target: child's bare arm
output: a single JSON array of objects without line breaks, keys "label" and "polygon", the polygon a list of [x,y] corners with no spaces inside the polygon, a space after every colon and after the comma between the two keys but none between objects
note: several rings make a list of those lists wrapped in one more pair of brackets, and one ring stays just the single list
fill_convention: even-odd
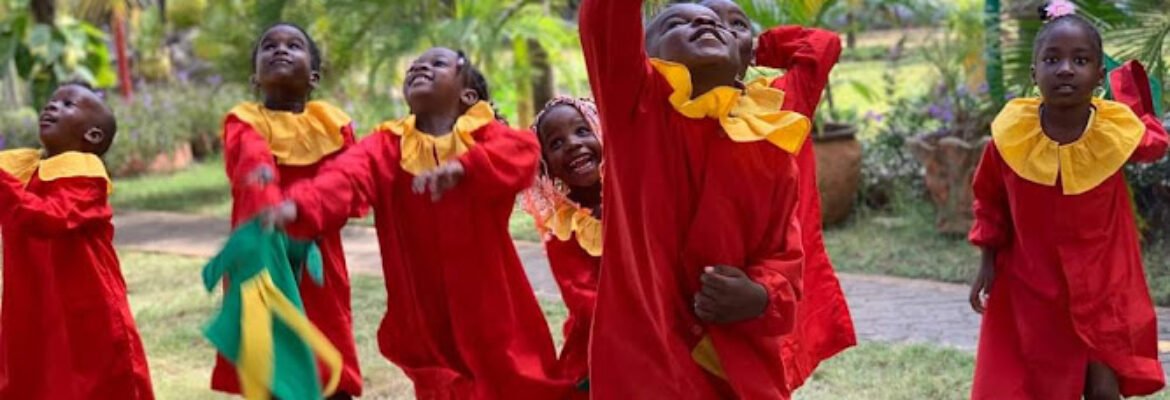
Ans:
[{"label": "child's bare arm", "polygon": [[95,222],[111,221],[113,211],[108,202],[108,181],[100,178],[76,177],[58,179],[48,183],[51,187],[50,192],[41,196],[26,191],[24,184],[8,173],[0,171],[0,224],[33,235],[49,237],[81,228]]},{"label": "child's bare arm", "polygon": [[[635,118],[639,96],[651,75],[651,67],[645,49],[642,15],[642,1],[628,0],[584,0],[580,7],[580,29],[581,41],[593,93],[603,118],[625,120]],[[611,131],[610,135],[628,133]]]}]

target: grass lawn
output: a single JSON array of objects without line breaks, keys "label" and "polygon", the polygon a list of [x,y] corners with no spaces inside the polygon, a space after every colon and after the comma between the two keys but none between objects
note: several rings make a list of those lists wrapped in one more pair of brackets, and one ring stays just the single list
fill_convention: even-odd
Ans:
[{"label": "grass lawn", "polygon": [[[835,266],[839,271],[916,278],[967,284],[979,267],[980,257],[978,250],[967,243],[964,237],[942,237],[933,230],[933,212],[928,204],[920,203],[906,208],[895,216],[889,214],[863,211],[856,214],[844,225],[825,230],[825,243]],[[1170,306],[1170,246],[1166,243],[1146,245],[1144,254],[1147,279],[1154,302],[1162,306]]]},{"label": "grass lawn", "polygon": [[[121,256],[134,313],[147,350],[157,396],[161,399],[201,399],[218,398],[206,389],[213,361],[213,352],[199,331],[217,306],[218,296],[204,293],[198,275],[205,260],[164,255],[124,252]],[[973,363],[972,355],[958,351],[921,346],[909,346],[868,343],[846,352],[823,365],[797,397],[801,399],[962,399],[967,395]],[[380,277],[355,276],[353,280],[353,305],[356,334],[366,386],[366,398],[411,399],[411,385],[401,372],[382,358],[376,349],[375,330],[384,310],[385,292]],[[565,317],[564,307],[556,303],[542,304],[554,338],[559,341],[559,327]]]}]

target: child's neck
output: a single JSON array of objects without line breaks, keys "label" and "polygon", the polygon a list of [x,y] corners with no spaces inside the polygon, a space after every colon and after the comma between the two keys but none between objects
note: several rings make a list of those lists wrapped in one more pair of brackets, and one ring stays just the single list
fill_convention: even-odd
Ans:
[{"label": "child's neck", "polygon": [[1068,106],[1055,106],[1044,104],[1041,109],[1041,123],[1044,134],[1061,145],[1067,144],[1077,141],[1087,129],[1092,113],[1092,107],[1091,103]]},{"label": "child's neck", "polygon": [[690,70],[692,81],[692,99],[697,98],[718,87],[724,86],[731,87],[738,87],[738,83],[736,79],[736,75],[734,68],[730,70],[722,66],[712,66],[708,67],[697,67]]},{"label": "child's neck", "polygon": [[432,136],[442,136],[452,132],[457,120],[463,113],[456,109],[436,112],[420,112],[415,115],[415,127],[419,131]]},{"label": "child's neck", "polygon": [[587,208],[593,211],[595,217],[600,217],[600,211],[602,199],[602,191],[601,182],[593,186],[585,188],[572,188],[568,194],[568,198],[582,207]]},{"label": "child's neck", "polygon": [[264,101],[264,107],[270,110],[281,111],[296,113],[302,113],[305,108],[307,95],[302,93],[288,93],[278,90],[271,90],[266,93]]}]

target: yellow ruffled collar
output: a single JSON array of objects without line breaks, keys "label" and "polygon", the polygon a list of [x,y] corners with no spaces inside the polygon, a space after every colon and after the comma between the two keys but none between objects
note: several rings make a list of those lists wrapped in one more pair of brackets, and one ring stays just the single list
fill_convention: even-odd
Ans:
[{"label": "yellow ruffled collar", "polygon": [[296,166],[311,165],[341,149],[345,143],[345,138],[342,134],[342,129],[351,122],[350,117],[343,111],[323,101],[313,101],[306,103],[303,113],[268,110],[258,103],[247,102],[237,105],[229,113],[252,127],[268,142],[270,150],[279,164]]},{"label": "yellow ruffled collar", "polygon": [[652,66],[667,80],[673,91],[668,99],[675,109],[686,117],[694,119],[716,118],[732,140],[738,142],[755,142],[765,140],[790,153],[798,152],[811,131],[811,122],[799,113],[780,110],[784,102],[785,93],[770,86],[771,79],[761,78],[749,82],[743,90],[731,87],[719,87],[691,100],[693,89],[689,70],[684,65],[657,59],[651,59]]},{"label": "yellow ruffled collar", "polygon": [[589,256],[598,257],[602,256],[602,225],[600,220],[594,217],[590,209],[581,207],[572,201],[563,200],[558,202],[552,214],[545,222],[545,229],[559,240],[568,241],[574,234],[579,245]]},{"label": "yellow ruffled collar", "polygon": [[100,178],[106,180],[108,193],[112,193],[113,187],[102,159],[93,154],[77,152],[66,152],[47,159],[42,159],[42,151],[35,149],[14,149],[0,152],[0,169],[13,176],[24,184],[28,184],[34,172],[41,181],[51,181],[64,178],[79,177]]},{"label": "yellow ruffled collar", "polygon": [[453,131],[449,134],[434,136],[418,131],[415,125],[417,117],[413,114],[401,119],[383,123],[376,130],[390,132],[400,137],[401,156],[400,165],[406,171],[416,176],[431,170],[448,161],[457,158],[476,144],[472,133],[482,128],[495,120],[495,113],[489,104],[481,101],[473,106],[463,115],[457,119]]},{"label": "yellow ruffled collar", "polygon": [[1075,195],[1087,192],[1095,188],[1122,168],[1140,143],[1145,131],[1144,125],[1128,106],[1120,103],[1094,98],[1092,102],[1095,111],[1083,136],[1073,143],[1061,145],[1044,134],[1041,124],[1040,113],[1041,99],[1037,98],[1014,99],[1006,105],[992,124],[992,138],[1001,157],[1016,174],[1029,181],[1048,186],[1055,186],[1059,179],[1064,195]]}]

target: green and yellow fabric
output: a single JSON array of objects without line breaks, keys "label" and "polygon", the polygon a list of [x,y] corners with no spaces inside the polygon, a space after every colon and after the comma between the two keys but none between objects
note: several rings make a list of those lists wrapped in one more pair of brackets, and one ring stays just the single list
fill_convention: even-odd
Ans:
[{"label": "green and yellow fabric", "polygon": [[[320,285],[322,278],[322,259],[315,243],[292,240],[283,232],[264,228],[257,219],[237,228],[220,253],[205,266],[202,274],[205,287],[210,292],[226,275],[224,298],[221,310],[204,330],[204,334],[223,356],[234,363],[238,372],[243,396],[247,399],[265,399],[276,397],[285,400],[313,400],[332,394],[339,382],[342,362],[340,353],[305,316],[299,293],[297,280],[302,268],[307,268],[312,279]],[[317,360],[321,360],[330,370],[329,379],[323,391],[318,378]]]}]

